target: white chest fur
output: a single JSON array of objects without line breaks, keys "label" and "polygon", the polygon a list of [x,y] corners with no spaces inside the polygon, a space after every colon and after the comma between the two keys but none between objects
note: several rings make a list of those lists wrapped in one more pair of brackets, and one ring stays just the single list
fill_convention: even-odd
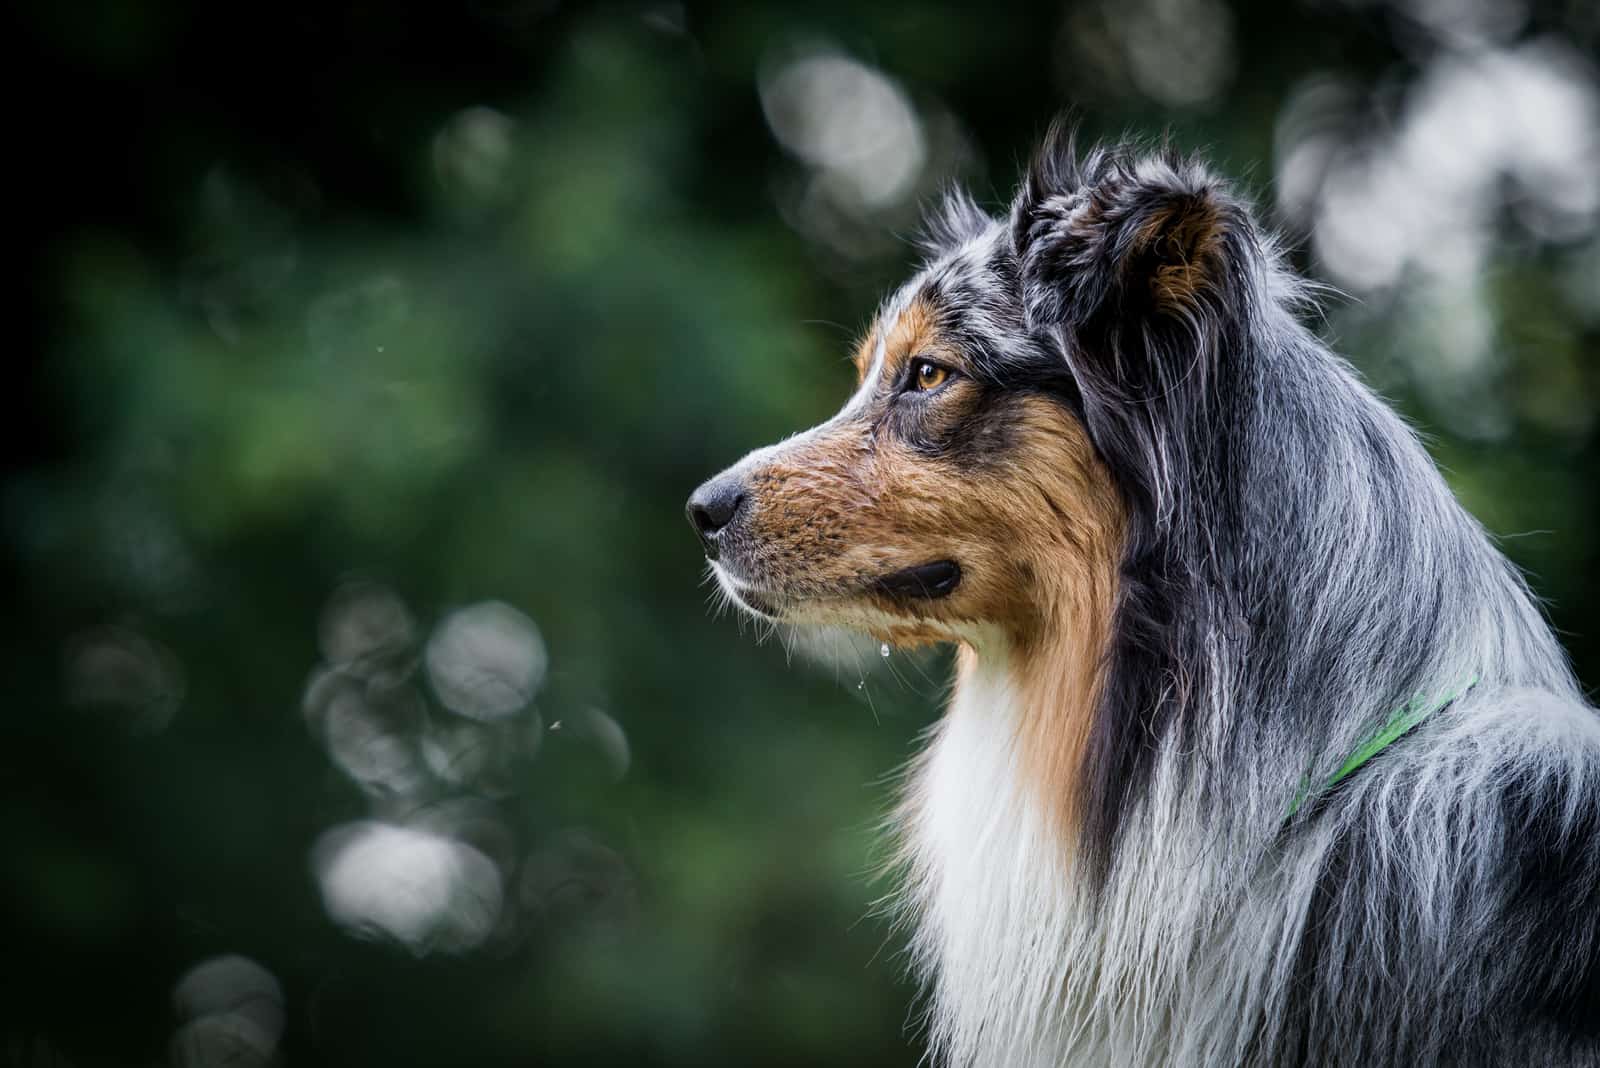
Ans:
[{"label": "white chest fur", "polygon": [[1076,913],[1067,850],[1025,784],[1017,746],[1018,692],[1008,673],[978,659],[965,672],[955,700],[916,767],[901,819],[907,866],[906,903],[915,915],[914,953],[930,984],[930,1037],[943,1058],[954,1064],[1002,1064],[1022,1066],[1050,1063],[1070,1042],[1060,1000]]},{"label": "white chest fur", "polygon": [[[1072,844],[1051,814],[1066,799],[1044,796],[1018,744],[1026,708],[1016,679],[997,662],[967,655],[956,697],[915,767],[899,820],[906,881],[903,901],[913,928],[913,955],[929,988],[928,1032],[938,1064],[1024,1068],[1167,1065],[1180,1053],[1173,1042],[1210,1041],[1202,1032],[1231,1016],[1212,1007],[1200,1015],[1211,1025],[1178,1027],[1196,993],[1182,979],[1201,957],[1212,957],[1202,917],[1210,907],[1220,874],[1206,856],[1185,846],[1202,840],[1167,794],[1167,777],[1158,772],[1153,791],[1154,814],[1142,830],[1140,847],[1126,854],[1096,907],[1085,880],[1075,871]],[[1202,1057],[1190,1063],[1227,1063]]]}]

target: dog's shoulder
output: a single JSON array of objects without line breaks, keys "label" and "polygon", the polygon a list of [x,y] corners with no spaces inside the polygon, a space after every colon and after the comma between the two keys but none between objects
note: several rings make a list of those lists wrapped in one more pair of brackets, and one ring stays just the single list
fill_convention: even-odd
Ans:
[{"label": "dog's shoulder", "polygon": [[[1292,986],[1316,1001],[1338,991],[1336,1003],[1305,1007],[1308,1019],[1384,1015],[1386,1006],[1405,1005],[1407,1013],[1390,1021],[1399,1045],[1448,1034],[1462,1048],[1487,1048],[1537,1034],[1552,1050],[1572,1044],[1600,1043],[1600,714],[1573,697],[1540,691],[1484,688],[1425,724],[1361,768],[1307,827],[1316,872],[1299,943]],[[1426,1020],[1425,1033],[1405,1034]],[[1498,1063],[1466,1056],[1462,1063]]]},{"label": "dog's shoulder", "polygon": [[1492,796],[1502,824],[1496,830],[1504,836],[1502,919],[1493,932],[1490,949],[1522,964],[1508,976],[1512,994],[1530,1014],[1566,1032],[1600,1040],[1600,723],[1594,710],[1576,703],[1552,698],[1532,704],[1533,722],[1524,722],[1523,763],[1508,765],[1496,778]]},{"label": "dog's shoulder", "polygon": [[1490,1013],[1568,1034],[1600,1040],[1600,713],[1573,695],[1526,688],[1484,689],[1419,732],[1418,744],[1378,776],[1366,800],[1365,817],[1351,824],[1351,836],[1367,839],[1368,856],[1384,857],[1413,875],[1392,888],[1411,896],[1420,921],[1414,934],[1456,941],[1440,964],[1470,960],[1461,977]]}]

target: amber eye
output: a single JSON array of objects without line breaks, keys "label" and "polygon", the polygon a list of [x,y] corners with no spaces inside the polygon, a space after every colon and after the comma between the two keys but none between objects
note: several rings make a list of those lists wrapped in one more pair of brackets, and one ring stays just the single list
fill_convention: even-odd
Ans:
[{"label": "amber eye", "polygon": [[950,375],[949,369],[930,360],[920,359],[915,362],[912,371],[912,381],[915,389],[920,392],[929,392],[937,389],[949,379]]}]

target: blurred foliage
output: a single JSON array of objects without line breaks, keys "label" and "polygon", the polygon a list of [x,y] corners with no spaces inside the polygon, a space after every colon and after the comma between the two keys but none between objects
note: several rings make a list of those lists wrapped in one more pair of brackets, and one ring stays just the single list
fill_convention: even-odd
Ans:
[{"label": "blurred foliage", "polygon": [[[24,303],[3,494],[9,694],[0,775],[4,1057],[22,1064],[916,1064],[920,1054],[896,935],[875,912],[876,818],[944,687],[943,659],[852,648],[817,659],[713,618],[681,502],[696,483],[750,448],[826,417],[849,389],[848,346],[883,289],[906,271],[918,200],[957,179],[997,207],[1047,118],[1071,105],[1090,136],[1137,132],[1204,149],[1285,228],[1301,266],[1360,299],[1330,298],[1324,331],[1423,427],[1462,498],[1530,572],[1587,683],[1599,681],[1600,250],[1593,190],[1596,15],[1581,3],[1152,0],[971,6],[945,3],[578,6],[549,0],[487,0],[432,8],[355,3],[241,9],[168,0],[19,10],[32,94],[13,140]],[[1450,108],[1482,88],[1529,107],[1453,129]],[[1423,220],[1395,197],[1448,175],[1452,215]],[[1471,140],[1485,123],[1521,140]]]}]

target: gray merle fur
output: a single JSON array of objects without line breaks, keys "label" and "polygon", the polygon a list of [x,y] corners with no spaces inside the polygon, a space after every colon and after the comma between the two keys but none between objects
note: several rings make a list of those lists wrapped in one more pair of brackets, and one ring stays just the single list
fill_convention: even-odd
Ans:
[{"label": "gray merle fur", "polygon": [[[1600,729],[1526,583],[1453,497],[1413,432],[1296,318],[1309,301],[1246,205],[1198,162],[1127,146],[1077,151],[1059,128],[1047,140],[1003,222],[952,193],[929,225],[927,266],[911,284],[931,299],[987,389],[1047,392],[1080,418],[1121,491],[1129,518],[1110,653],[1080,780],[1083,930],[1064,923],[1066,961],[1058,1019],[998,1022],[964,1008],[972,994],[942,987],[937,960],[929,964],[935,1050],[957,1063],[1044,1063],[1072,1051],[1097,1050],[1095,1064],[1451,1066],[1600,1065]],[[1299,783],[1322,781],[1398,706],[1419,694],[1457,698],[1317,803],[1287,815]],[[1135,897],[1162,933],[1134,930]],[[1165,870],[1174,855],[1193,869]]]}]

